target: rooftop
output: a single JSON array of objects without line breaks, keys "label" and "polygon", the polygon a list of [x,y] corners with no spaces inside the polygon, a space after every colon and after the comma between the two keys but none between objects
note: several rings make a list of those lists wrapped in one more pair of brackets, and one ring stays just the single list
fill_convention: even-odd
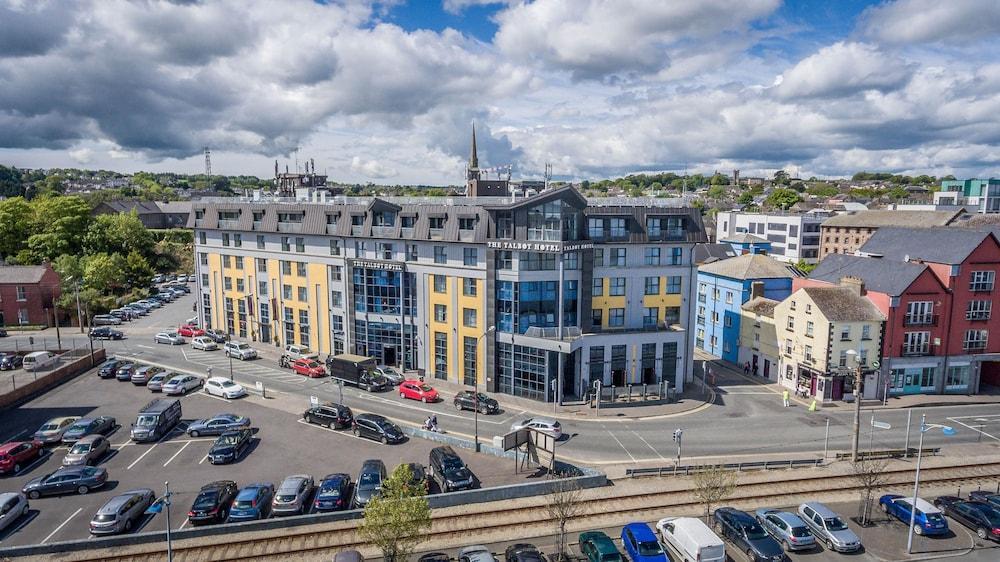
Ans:
[{"label": "rooftop", "polygon": [[708,263],[699,267],[699,272],[735,279],[754,279],[803,277],[802,272],[793,266],[765,255],[757,254],[745,254],[732,258]]},{"label": "rooftop", "polygon": [[839,285],[841,279],[846,276],[856,277],[864,281],[866,289],[892,296],[900,296],[928,266],[923,264],[905,262],[888,264],[883,259],[842,254],[828,254],[810,274],[808,278]]},{"label": "rooftop", "polygon": [[720,240],[720,242],[747,244],[770,244],[771,242],[767,240],[748,233],[742,233]]},{"label": "rooftop", "polygon": [[45,265],[31,266],[19,266],[5,265],[0,267],[0,284],[32,284],[40,282],[47,269]]},{"label": "rooftop", "polygon": [[882,321],[886,319],[870,300],[857,294],[853,288],[839,286],[833,287],[805,287],[799,290],[805,292],[816,305],[820,312],[831,322],[851,322]]},{"label": "rooftop", "polygon": [[982,242],[992,235],[990,232],[971,228],[885,228],[879,230],[860,248],[860,252],[869,255],[880,256],[893,261],[923,261],[953,265],[961,264]]},{"label": "rooftop", "polygon": [[959,215],[961,211],[920,211],[898,210],[867,210],[869,211],[847,212],[836,215],[823,222],[823,227],[861,227],[876,228],[900,226],[912,226],[917,225],[924,227],[944,226],[950,223]]},{"label": "rooftop", "polygon": [[773,318],[775,307],[780,303],[778,301],[764,297],[755,297],[742,305],[742,310],[761,316]]}]

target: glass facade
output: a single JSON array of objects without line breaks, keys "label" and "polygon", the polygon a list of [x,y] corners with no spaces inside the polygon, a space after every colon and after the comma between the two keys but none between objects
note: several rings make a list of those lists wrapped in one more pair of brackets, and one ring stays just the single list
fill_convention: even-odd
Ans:
[{"label": "glass facade", "polygon": [[415,328],[411,325],[406,325],[401,333],[400,323],[378,322],[367,322],[363,320],[355,320],[354,346],[356,354],[375,358],[380,363],[391,365],[402,365],[404,369],[414,369],[416,364],[414,360],[415,344]]},{"label": "glass facade", "polygon": [[557,361],[554,353],[539,349],[501,342],[497,344],[497,370],[499,378],[499,388],[500,392],[541,401],[547,401],[547,390],[546,381],[555,378],[557,374]]},{"label": "glass facade", "polygon": [[355,307],[356,312],[363,312],[398,315],[403,313],[400,300],[402,295],[404,300],[405,314],[411,316],[416,315],[416,289],[415,274],[392,271],[354,267],[352,277],[354,285]]},{"label": "glass facade", "polygon": [[[557,289],[558,281],[538,281],[526,282],[498,281],[496,292],[497,303],[496,314],[496,326],[500,332],[512,332],[517,318],[516,328],[518,333],[523,334],[531,327],[557,327],[558,301]],[[578,326],[578,280],[568,280],[564,282],[563,301],[563,326]]]},{"label": "glass facade", "polygon": [[578,210],[577,211],[563,201],[553,201],[528,209],[527,221],[527,239],[533,241],[545,241],[576,240]]}]

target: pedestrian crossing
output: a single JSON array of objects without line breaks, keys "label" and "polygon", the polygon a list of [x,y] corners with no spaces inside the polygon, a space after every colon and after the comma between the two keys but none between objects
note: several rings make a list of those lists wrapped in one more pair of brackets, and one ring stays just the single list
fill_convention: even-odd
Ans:
[{"label": "pedestrian crossing", "polygon": [[[289,384],[306,384],[308,378],[290,371],[268,366],[263,359],[244,361],[233,359],[232,364],[233,372],[238,375],[250,376],[264,380],[276,381]],[[215,352],[187,351],[186,356],[189,361],[201,364],[211,369],[211,375],[216,376],[225,376],[229,374],[230,364],[230,359],[221,353]]]}]

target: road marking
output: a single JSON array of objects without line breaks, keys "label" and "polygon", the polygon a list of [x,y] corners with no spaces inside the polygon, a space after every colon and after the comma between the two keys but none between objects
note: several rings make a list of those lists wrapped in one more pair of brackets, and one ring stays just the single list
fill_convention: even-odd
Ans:
[{"label": "road marking", "polygon": [[204,397],[206,397],[218,400],[225,402],[230,402],[230,400],[223,397],[221,397],[215,396],[206,392],[204,392],[200,394]]},{"label": "road marking", "polygon": [[189,518],[185,518],[185,519],[182,523],[178,528],[178,530],[182,530],[188,523],[189,522]]},{"label": "road marking", "polygon": [[39,544],[44,544],[64,527],[71,520],[82,511],[82,507],[80,507],[72,514],[61,524],[40,542]]},{"label": "road marking", "polygon": [[136,344],[136,347],[152,350],[156,348],[148,346],[141,344]]},{"label": "road marking", "polygon": [[668,460],[664,456],[657,451],[649,442],[633,429],[629,428],[629,430],[652,450],[656,454],[663,460]]},{"label": "road marking", "polygon": [[996,441],[1000,441],[1000,437],[995,436],[982,430],[981,427],[978,427],[964,423],[955,418],[946,418],[949,420],[959,424],[975,432],[979,433]]},{"label": "road marking", "polygon": [[4,443],[8,443],[13,441],[17,439],[19,437],[29,432],[29,430],[25,429],[11,436],[4,441]]},{"label": "road marking", "polygon": [[359,436],[355,436],[352,432],[348,431],[334,430],[314,424],[309,423],[301,418],[295,421],[301,424],[321,430],[333,433],[339,435],[361,440],[379,445],[383,444],[379,441],[370,440]]},{"label": "road marking", "polygon": [[154,443],[151,447],[144,452],[132,463],[125,469],[129,470],[137,464],[157,446],[161,442],[157,441],[159,442]]},{"label": "road marking", "polygon": [[631,459],[633,463],[637,462],[635,458],[628,450],[618,438],[609,430],[607,428],[604,424],[601,424],[601,427],[607,431],[621,447]]},{"label": "road marking", "polygon": [[165,467],[181,453],[185,448],[191,444],[191,443],[192,442],[188,441],[173,455],[162,465]]},{"label": "road marking", "polygon": [[184,359],[189,361],[190,360],[187,355],[184,349],[183,348],[180,350]]},{"label": "road marking", "polygon": [[206,454],[199,462],[198,464],[200,465],[202,464],[208,459],[208,455]]}]

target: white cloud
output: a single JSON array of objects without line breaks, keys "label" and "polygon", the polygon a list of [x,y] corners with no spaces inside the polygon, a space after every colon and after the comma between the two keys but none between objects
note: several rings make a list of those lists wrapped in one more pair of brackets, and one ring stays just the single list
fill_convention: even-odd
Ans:
[{"label": "white cloud", "polygon": [[887,2],[867,9],[860,19],[859,31],[863,35],[887,44],[905,44],[931,42],[940,42],[963,44],[978,41],[984,38],[996,38],[1000,32],[1000,2],[994,0],[898,0],[893,2]]},{"label": "white cloud", "polygon": [[381,179],[390,178],[398,175],[398,171],[375,160],[363,160],[357,156],[353,156],[351,163],[351,171],[368,178],[377,179]]},{"label": "white cloud", "polygon": [[69,150],[67,153],[73,160],[81,164],[89,164],[93,158],[93,150],[83,147],[73,150]]},{"label": "white cloud", "polygon": [[776,91],[781,97],[807,97],[844,96],[867,90],[890,90],[903,86],[913,68],[899,58],[881,51],[871,44],[838,42],[822,49],[801,61],[782,75]]}]

